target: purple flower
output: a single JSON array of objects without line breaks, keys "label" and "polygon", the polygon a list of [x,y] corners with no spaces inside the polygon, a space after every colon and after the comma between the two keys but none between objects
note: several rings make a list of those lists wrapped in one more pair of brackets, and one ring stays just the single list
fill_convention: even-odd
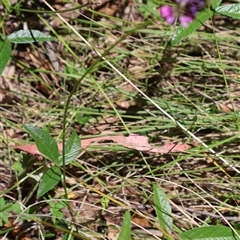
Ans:
[{"label": "purple flower", "polygon": [[186,13],[187,13],[192,16],[196,16],[197,12],[198,12],[198,8],[195,6],[190,6],[187,10],[186,8]]},{"label": "purple flower", "polygon": [[[181,23],[183,27],[187,27],[194,19],[198,12],[205,8],[207,0],[175,0],[176,4],[177,4],[176,8],[168,6],[164,6],[160,7],[159,12],[160,10],[160,15],[170,24],[174,24],[178,16],[180,23]],[[179,9],[181,10],[177,10],[177,8]]]},{"label": "purple flower", "polygon": [[183,27],[187,27],[194,19],[193,17],[185,15],[183,15],[179,17],[179,20]]},{"label": "purple flower", "polygon": [[169,24],[173,24],[175,22],[176,18],[175,10],[171,7],[167,6],[162,6],[160,9],[160,14]]}]

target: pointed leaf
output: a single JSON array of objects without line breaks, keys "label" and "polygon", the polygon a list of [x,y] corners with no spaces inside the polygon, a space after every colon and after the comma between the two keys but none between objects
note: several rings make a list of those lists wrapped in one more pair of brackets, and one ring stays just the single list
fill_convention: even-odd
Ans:
[{"label": "pointed leaf", "polygon": [[[219,225],[217,226],[208,226],[196,228],[182,233],[180,235],[181,240],[187,240],[191,239],[192,240],[235,240],[240,239],[239,234],[240,236],[240,232],[239,230],[237,231],[236,229],[237,234],[233,232],[233,230],[228,227],[227,227]],[[238,237],[237,235],[238,233]]]},{"label": "pointed leaf", "polygon": [[64,217],[64,213],[63,215],[62,209],[67,206],[65,201],[60,200],[59,201],[55,202],[57,201],[50,201],[49,203],[50,207],[50,211],[52,215],[51,220],[52,220],[55,225],[57,223],[55,222],[59,219],[63,219]]},{"label": "pointed leaf", "polygon": [[[65,148],[65,165],[69,164],[72,161],[79,155],[80,150],[80,146],[81,142],[79,136],[74,132],[70,137],[66,143]],[[61,165],[63,164],[63,159],[62,154],[61,154],[58,160],[58,164]]]},{"label": "pointed leaf", "polygon": [[131,240],[131,216],[129,212],[130,211],[126,211],[124,215],[124,217],[121,230],[118,237],[118,240]]},{"label": "pointed leaf", "polygon": [[164,228],[168,233],[171,233],[173,224],[173,220],[171,216],[172,212],[171,207],[169,203],[168,199],[165,193],[155,184],[153,185],[154,195],[154,200],[156,212],[160,226]]},{"label": "pointed leaf", "polygon": [[39,187],[37,193],[37,197],[41,197],[42,196],[46,193],[51,190],[60,182],[62,174],[61,170],[56,166],[53,166],[45,172],[39,184]]},{"label": "pointed leaf", "polygon": [[8,212],[10,212],[12,207],[12,203],[9,203],[5,202],[4,198],[0,198],[0,227],[2,227],[3,223],[2,225],[3,221],[5,223],[9,223],[8,214]]},{"label": "pointed leaf", "polygon": [[16,43],[29,43],[36,42],[51,41],[55,39],[51,36],[45,33],[41,32],[37,30],[20,30],[18,31],[13,33],[8,36],[8,40],[11,42]]},{"label": "pointed leaf", "polygon": [[201,26],[210,18],[213,16],[213,12],[209,9],[211,8],[205,8],[205,9],[197,14],[196,17],[190,25],[189,23],[189,26],[185,28],[181,25],[178,27],[172,38],[171,45],[173,46],[175,45],[184,38],[185,38],[194,32]]},{"label": "pointed leaf", "polygon": [[12,206],[12,211],[17,214],[18,214],[22,213],[22,209],[20,204],[17,202],[15,202]]},{"label": "pointed leaf", "polygon": [[0,41],[0,75],[2,74],[10,58],[11,54],[11,46],[9,41]]},{"label": "pointed leaf", "polygon": [[73,237],[71,233],[67,233],[63,236],[62,240],[74,240],[77,239]]},{"label": "pointed leaf", "polygon": [[39,151],[40,152],[47,158],[50,160],[51,160],[56,163],[58,162],[58,156],[59,156],[57,143],[56,142],[51,136],[51,135],[40,128],[37,127],[29,124],[25,124],[24,127],[34,140],[36,144]]},{"label": "pointed leaf", "polygon": [[219,5],[220,7],[220,5],[222,1],[223,0],[216,0],[212,1],[212,3],[211,8],[214,9],[216,9]]},{"label": "pointed leaf", "polygon": [[4,4],[8,11],[10,11],[10,1],[8,0],[2,0],[3,4]]},{"label": "pointed leaf", "polygon": [[237,4],[228,4],[217,7],[215,10],[217,12],[230,17],[240,20],[240,5],[239,3]]}]

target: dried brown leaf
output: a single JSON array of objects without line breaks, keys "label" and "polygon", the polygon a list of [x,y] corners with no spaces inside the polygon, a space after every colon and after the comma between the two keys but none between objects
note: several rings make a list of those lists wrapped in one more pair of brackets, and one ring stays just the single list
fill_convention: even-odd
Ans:
[{"label": "dried brown leaf", "polygon": [[[133,149],[146,152],[158,153],[165,154],[163,153],[176,152],[184,152],[191,147],[187,144],[179,143],[176,144],[172,143],[167,143],[165,144],[161,147],[155,147],[149,144],[148,142],[148,138],[145,136],[143,136],[135,134],[132,134],[128,136],[121,135],[111,136],[98,137],[89,139],[85,139],[81,140],[81,147],[84,149],[91,145],[91,143],[107,141],[112,141],[127,148]],[[15,149],[32,154],[40,155],[41,154],[38,150],[35,144],[30,144],[28,145],[24,145],[16,146]],[[59,151],[62,151],[62,143],[61,143],[59,144],[58,145]]]}]

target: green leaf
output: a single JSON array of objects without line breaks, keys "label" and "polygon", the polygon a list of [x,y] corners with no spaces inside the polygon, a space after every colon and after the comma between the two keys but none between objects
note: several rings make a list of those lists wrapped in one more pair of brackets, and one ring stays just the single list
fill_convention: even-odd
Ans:
[{"label": "green leaf", "polygon": [[40,152],[47,158],[50,160],[51,160],[56,163],[58,162],[58,156],[59,156],[57,143],[56,142],[51,136],[51,135],[40,128],[37,127],[29,124],[25,124],[24,127],[34,140],[39,151]]},{"label": "green leaf", "polygon": [[64,235],[62,239],[63,240],[74,240],[75,239],[72,235],[67,233],[67,234]]},{"label": "green leaf", "polygon": [[223,5],[216,8],[215,11],[224,15],[240,20],[240,4],[225,4],[227,5]]},{"label": "green leaf", "polygon": [[12,170],[16,173],[17,176],[20,176],[25,170],[23,167],[22,162],[18,161],[14,162],[12,166],[11,165]]},{"label": "green leaf", "polygon": [[65,218],[64,217],[64,215],[62,211],[63,208],[66,207],[66,203],[65,202],[60,200],[60,201],[57,202],[53,201],[49,202],[50,207],[50,211],[52,215],[51,220],[52,220],[54,224],[56,224],[56,220],[61,219]]},{"label": "green leaf", "polygon": [[22,209],[19,203],[17,202],[15,202],[12,206],[11,212],[12,211],[17,214],[19,215],[22,211]]},{"label": "green leaf", "polygon": [[37,30],[20,30],[18,31],[13,33],[8,36],[8,40],[11,42],[16,43],[29,43],[36,42],[51,41],[55,39],[51,36],[45,33],[41,32]]},{"label": "green leaf", "polygon": [[147,1],[147,3],[145,4],[139,4],[138,8],[141,13],[143,13],[144,17],[145,18],[150,17],[148,16],[155,17],[159,18],[160,16],[159,11],[158,9],[161,3],[157,3],[157,5],[155,2],[151,1]]},{"label": "green leaf", "polygon": [[3,4],[4,4],[8,11],[10,11],[10,5],[11,7],[10,2],[9,0],[2,0]]},{"label": "green leaf", "polygon": [[156,212],[160,226],[164,229],[169,233],[171,233],[173,224],[173,220],[171,216],[172,212],[171,207],[169,203],[168,199],[165,193],[155,184],[153,184],[154,196],[154,200]]},{"label": "green leaf", "polygon": [[77,114],[76,117],[76,121],[80,124],[84,126],[89,120],[90,119],[90,115],[85,115]]},{"label": "green leaf", "polygon": [[3,222],[5,223],[9,223],[9,216],[10,214],[8,213],[13,211],[13,205],[14,207],[13,203],[9,202],[4,202],[6,201],[2,198],[0,198],[0,227],[1,227]]},{"label": "green leaf", "polygon": [[205,9],[197,14],[196,17],[190,25],[189,23],[189,26],[185,28],[181,25],[178,27],[172,38],[171,43],[172,46],[176,45],[176,44],[184,38],[185,38],[194,32],[201,26],[210,18],[213,16],[213,12],[209,9],[211,8],[205,8]]},{"label": "green leaf", "polygon": [[38,198],[42,196],[46,193],[51,190],[60,182],[62,174],[61,170],[57,166],[53,166],[45,172],[41,180],[40,179],[39,187],[37,192],[37,196]]},{"label": "green leaf", "polygon": [[9,41],[0,41],[0,75],[2,74],[10,58],[11,54],[11,46]]},{"label": "green leaf", "polygon": [[0,227],[2,227],[4,221],[6,223],[10,222],[8,220],[7,214],[4,213],[8,207],[6,207],[5,200],[2,198],[0,198]]},{"label": "green leaf", "polygon": [[[79,136],[74,132],[70,137],[66,143],[65,148],[65,165],[69,164],[72,161],[79,155],[80,150],[80,146],[81,142]],[[62,165],[63,163],[63,158],[62,153],[59,157],[58,162],[59,165]]]},{"label": "green leaf", "polygon": [[[208,226],[197,228],[181,233],[180,236],[181,240],[190,240],[188,239],[195,240],[239,240],[240,238],[240,237],[236,235],[237,234],[233,232],[233,230],[228,227],[227,227],[219,225],[217,226]],[[240,233],[239,229],[238,231],[236,230],[236,231],[239,235]]]},{"label": "green leaf", "polygon": [[222,0],[216,0],[212,1],[211,9],[212,8],[213,9],[215,9],[221,4]]},{"label": "green leaf", "polygon": [[124,215],[124,217],[121,230],[118,237],[118,240],[131,240],[131,216],[129,212],[130,211],[126,211]]}]

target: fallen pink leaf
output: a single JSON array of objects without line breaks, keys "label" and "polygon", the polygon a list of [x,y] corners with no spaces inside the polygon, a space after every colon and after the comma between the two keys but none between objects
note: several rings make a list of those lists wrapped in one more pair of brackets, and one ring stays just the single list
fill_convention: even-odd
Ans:
[{"label": "fallen pink leaf", "polygon": [[[143,136],[135,134],[132,134],[128,136],[120,135],[99,137],[81,140],[81,145],[82,149],[86,149],[87,147],[91,145],[91,143],[107,141],[112,141],[120,145],[130,149],[133,149],[145,152],[159,153],[163,154],[171,152],[184,152],[191,147],[187,144],[181,143],[167,143],[160,147],[155,147],[149,144],[148,142],[148,138],[145,136]],[[41,154],[38,150],[36,145],[34,144],[29,144],[27,145],[21,145],[14,147],[16,149],[30,154],[37,155],[41,155]],[[62,143],[58,143],[58,148],[61,153],[62,150]]]}]

